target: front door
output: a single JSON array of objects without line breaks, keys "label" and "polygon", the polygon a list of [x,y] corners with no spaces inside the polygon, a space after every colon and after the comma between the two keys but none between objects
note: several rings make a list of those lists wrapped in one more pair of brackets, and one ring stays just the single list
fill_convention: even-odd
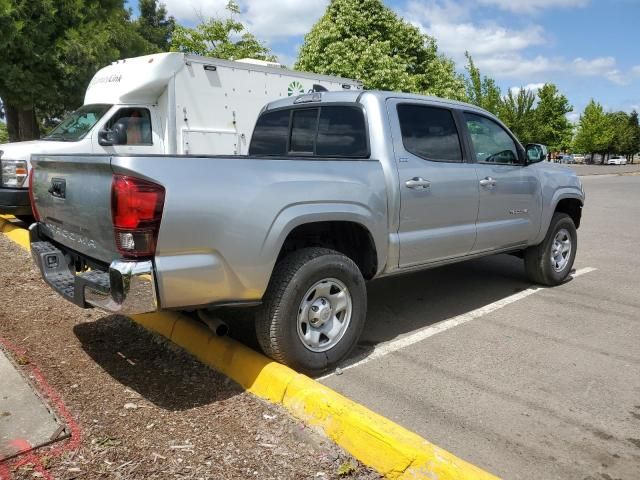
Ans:
[{"label": "front door", "polygon": [[393,99],[388,102],[389,115],[392,120],[392,132],[394,139],[394,148],[399,176],[400,199],[401,203],[398,234],[400,247],[399,267],[408,267],[435,262],[468,254],[475,242],[478,205],[478,182],[474,164],[467,161],[464,145],[459,134],[460,128],[451,110],[445,106],[439,106],[426,102]]},{"label": "front door", "polygon": [[541,213],[541,185],[534,169],[527,167],[515,141],[503,127],[491,118],[466,111],[463,115],[470,137],[475,161],[480,192],[477,227],[477,240],[473,249],[474,253],[504,248],[526,246],[527,242],[536,235]]}]

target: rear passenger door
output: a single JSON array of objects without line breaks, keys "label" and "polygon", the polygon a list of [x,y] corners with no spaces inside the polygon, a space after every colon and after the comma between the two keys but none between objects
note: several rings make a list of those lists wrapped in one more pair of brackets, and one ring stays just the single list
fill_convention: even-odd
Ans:
[{"label": "rear passenger door", "polygon": [[497,122],[487,116],[472,112],[463,112],[462,116],[468,133],[479,180],[479,205],[477,227],[477,240],[473,249],[473,253],[523,246],[538,233],[539,220],[541,213],[541,197],[540,182],[533,168],[527,167],[524,158],[524,152],[512,136]]},{"label": "rear passenger door", "polygon": [[468,162],[465,145],[460,134],[461,128],[453,111],[445,105],[402,99],[390,99],[387,105],[391,122],[396,164],[399,172],[401,205],[398,231],[400,247],[399,267],[409,267],[467,255],[473,247],[476,237],[476,223],[478,208],[478,180],[474,165]]}]

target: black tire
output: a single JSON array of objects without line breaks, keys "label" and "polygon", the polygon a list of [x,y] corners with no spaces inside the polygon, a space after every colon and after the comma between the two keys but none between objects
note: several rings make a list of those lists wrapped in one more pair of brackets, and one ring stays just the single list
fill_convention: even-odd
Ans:
[{"label": "black tire", "polygon": [[[528,277],[532,282],[548,286],[554,286],[560,284],[566,280],[572,270],[577,250],[577,231],[574,223],[571,217],[564,213],[556,212],[553,216],[547,233],[543,242],[538,245],[530,247],[524,251],[525,268]],[[557,233],[563,229],[570,235],[571,249],[567,264],[560,270],[556,270],[552,265],[551,258],[551,254],[553,243]]]},{"label": "black tire", "polygon": [[[276,265],[261,306],[256,313],[256,335],[259,343],[265,354],[273,359],[305,373],[314,374],[320,373],[334,366],[349,354],[356,344],[364,326],[367,304],[367,295],[365,281],[360,271],[354,262],[343,254],[330,249],[313,247],[301,249],[288,255]],[[343,334],[330,349],[322,352],[313,351],[308,348],[298,334],[298,315],[304,295],[317,283],[326,279],[337,279],[347,287],[351,300],[351,318]]]}]

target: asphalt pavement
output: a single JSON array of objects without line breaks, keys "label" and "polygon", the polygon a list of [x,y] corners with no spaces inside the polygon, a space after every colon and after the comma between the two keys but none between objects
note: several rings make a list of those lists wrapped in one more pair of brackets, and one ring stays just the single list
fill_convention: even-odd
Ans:
[{"label": "asphalt pavement", "polygon": [[561,286],[547,289],[534,287],[526,280],[521,259],[502,255],[370,283],[368,324],[355,359],[362,361],[326,378],[322,382],[360,403],[414,431],[464,459],[506,479],[637,480],[640,473],[640,175],[616,176],[587,176],[582,179],[588,196],[579,235],[576,278]]}]

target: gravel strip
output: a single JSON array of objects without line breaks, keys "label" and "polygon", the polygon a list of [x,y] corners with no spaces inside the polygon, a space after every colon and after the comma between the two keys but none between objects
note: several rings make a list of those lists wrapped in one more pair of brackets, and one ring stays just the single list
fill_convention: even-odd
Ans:
[{"label": "gravel strip", "polygon": [[55,449],[60,443],[38,450],[38,457],[45,467],[44,474],[32,462],[13,470],[13,479],[30,479],[50,476],[57,479],[184,479],[257,478],[261,479],[346,478],[371,479],[380,477],[362,466],[326,438],[292,418],[288,413],[243,391],[233,382],[124,317],[78,308],[58,296],[44,284],[27,253],[0,234],[0,335],[28,352],[18,363],[36,365],[60,396],[82,431],[80,448],[57,455]]}]

